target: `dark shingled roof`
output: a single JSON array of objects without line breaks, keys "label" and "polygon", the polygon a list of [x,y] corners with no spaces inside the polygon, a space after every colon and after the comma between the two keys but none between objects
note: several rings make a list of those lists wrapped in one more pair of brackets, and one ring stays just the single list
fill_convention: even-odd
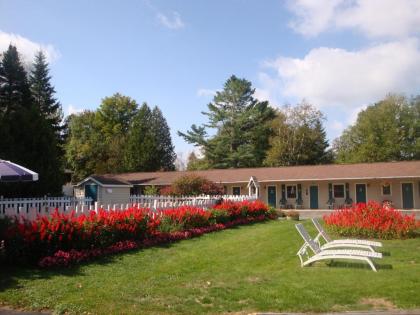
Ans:
[{"label": "dark shingled roof", "polygon": [[89,177],[104,185],[132,185],[128,182],[118,178],[118,174],[108,174],[104,175],[92,175]]},{"label": "dark shingled roof", "polygon": [[341,164],[277,167],[261,168],[219,169],[200,171],[147,172],[97,175],[92,176],[101,183],[112,185],[125,185],[129,184],[140,185],[170,185],[174,180],[183,175],[190,174],[197,174],[217,183],[225,183],[248,182],[251,176],[255,176],[259,182],[280,181],[312,181],[317,180],[325,181],[329,180],[374,179],[399,178],[420,178],[420,161],[408,161],[404,162],[387,162],[375,163]]}]

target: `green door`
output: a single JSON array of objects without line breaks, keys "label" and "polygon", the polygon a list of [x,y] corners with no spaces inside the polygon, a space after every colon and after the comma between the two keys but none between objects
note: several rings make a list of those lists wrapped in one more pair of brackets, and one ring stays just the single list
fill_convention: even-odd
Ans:
[{"label": "green door", "polygon": [[356,203],[366,203],[366,184],[356,184]]},{"label": "green door", "polygon": [[310,186],[310,208],[313,209],[318,209],[318,186]]},{"label": "green door", "polygon": [[273,207],[276,207],[276,199],[277,201],[276,192],[276,186],[268,186],[268,204]]},{"label": "green door", "polygon": [[402,191],[403,205],[403,209],[412,209],[414,208],[413,191],[413,184],[411,183],[403,183],[402,186]]},{"label": "green door", "polygon": [[86,185],[85,186],[85,197],[89,197],[92,198],[93,202],[96,202],[97,200],[97,192],[98,186],[95,184],[88,184]]}]

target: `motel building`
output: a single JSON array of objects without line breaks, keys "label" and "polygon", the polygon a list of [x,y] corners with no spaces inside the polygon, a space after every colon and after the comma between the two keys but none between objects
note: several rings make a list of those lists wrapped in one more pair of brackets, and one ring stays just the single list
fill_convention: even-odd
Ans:
[{"label": "motel building", "polygon": [[373,200],[380,202],[390,202],[395,208],[410,210],[420,208],[420,161],[407,161],[405,162],[395,162],[298,166],[255,168],[227,169],[219,169],[200,171],[145,172],[97,175],[92,175],[75,185],[74,192],[76,197],[89,197],[101,204],[128,204],[130,195],[141,195],[146,186],[153,186],[162,187],[170,185],[179,177],[188,174],[196,174],[223,186],[226,194],[233,195],[249,195],[254,196],[276,208],[303,209],[332,209],[355,203]]}]

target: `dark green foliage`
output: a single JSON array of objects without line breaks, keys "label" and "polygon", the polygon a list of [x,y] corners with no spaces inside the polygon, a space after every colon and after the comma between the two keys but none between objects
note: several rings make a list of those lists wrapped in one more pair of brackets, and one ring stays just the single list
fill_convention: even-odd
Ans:
[{"label": "dark green foliage", "polygon": [[[208,112],[202,113],[208,117],[208,123],[202,126],[192,125],[190,130],[185,133],[178,132],[186,141],[202,148],[205,158],[206,163],[209,168],[226,168],[251,167],[260,166],[265,157],[266,151],[269,147],[268,138],[270,134],[270,128],[269,123],[274,117],[274,110],[269,106],[268,102],[260,102],[254,98],[255,89],[252,88],[251,82],[244,79],[240,79],[235,76],[231,76],[226,82],[222,91],[216,93],[214,97],[213,102],[208,104]],[[213,137],[208,137],[207,128],[214,129],[216,133]]]},{"label": "dark green foliage", "polygon": [[63,118],[63,114],[61,105],[55,97],[55,90],[51,83],[51,77],[49,74],[48,64],[45,56],[41,50],[36,55],[32,71],[31,71],[29,80],[31,93],[35,104],[53,129],[56,134],[58,142],[62,142]]},{"label": "dark green foliage", "polygon": [[155,106],[152,111],[151,118],[151,131],[154,136],[156,145],[155,158],[158,168],[156,168],[164,171],[175,170],[174,161],[175,163],[176,155],[174,152],[174,147],[172,143],[169,126],[160,109]]},{"label": "dark green foliage", "polygon": [[152,112],[146,103],[144,103],[137,112],[135,116],[133,117],[131,125],[127,138],[127,144],[125,154],[125,166],[127,170],[148,171],[152,171],[156,170],[155,152],[156,144],[156,140],[153,136],[150,126],[152,118]]},{"label": "dark green foliage", "polygon": [[95,123],[95,113],[91,111],[85,111],[76,115],[70,115],[67,120],[68,131],[67,140],[65,147],[65,155],[68,168],[72,170],[72,181],[77,182],[90,175],[97,172],[97,164],[99,152],[97,143],[101,141],[99,132],[97,130]]},{"label": "dark green foliage", "polygon": [[340,138],[336,139],[334,143],[334,149],[336,156],[336,161],[340,163],[374,162],[389,161],[395,161],[420,159],[420,120],[419,99],[417,98],[410,100],[402,96],[396,95],[390,95],[383,100],[369,106],[359,114],[356,123],[345,130]]},{"label": "dark green foliage", "polygon": [[66,157],[69,167],[73,172],[73,181],[78,181],[93,173],[99,174],[108,173],[167,170],[173,170],[175,156],[168,125],[157,107],[152,111],[145,102],[139,109],[136,102],[130,98],[117,93],[104,99],[99,109],[95,112],[86,111],[78,115],[74,115],[69,119],[68,138],[66,145]]},{"label": "dark green foliage", "polygon": [[277,116],[272,123],[273,136],[270,139],[270,146],[264,164],[268,166],[301,165],[317,164],[328,163],[332,161],[332,156],[328,150],[328,142],[326,138],[326,134],[322,123],[324,119],[323,114],[312,105],[304,102],[294,107],[288,106],[277,112]]},{"label": "dark green foliage", "polygon": [[97,173],[115,173],[125,171],[124,162],[124,149],[126,145],[127,135],[130,129],[133,118],[137,112],[137,105],[136,101],[126,96],[117,93],[110,97],[105,97],[95,114],[94,126],[95,130],[92,138],[100,137],[101,141],[95,141],[93,150],[98,152],[95,160]]},{"label": "dark green foliage", "polygon": [[44,116],[32,95],[26,72],[20,60],[16,47],[10,45],[7,51],[3,53],[0,66],[0,158],[9,160],[22,165],[39,173],[39,181],[32,183],[24,183],[4,184],[0,185],[0,195],[11,197],[16,196],[36,196],[48,194],[60,195],[63,181],[62,164],[60,158],[60,146],[57,139],[54,128],[50,121]]}]

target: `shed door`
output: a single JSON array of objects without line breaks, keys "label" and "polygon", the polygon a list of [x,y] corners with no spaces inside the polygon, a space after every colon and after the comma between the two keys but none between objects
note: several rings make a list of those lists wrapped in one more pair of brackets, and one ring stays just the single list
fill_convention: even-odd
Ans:
[{"label": "shed door", "polygon": [[273,207],[276,207],[276,199],[277,201],[276,192],[276,186],[268,186],[268,204]]},{"label": "shed door", "polygon": [[89,184],[85,185],[85,197],[89,197],[92,198],[93,202],[96,202],[97,200],[98,185],[94,184]]},{"label": "shed door", "polygon": [[413,193],[413,184],[411,183],[403,183],[402,186],[402,191],[403,205],[403,209],[410,209],[414,208]]}]

